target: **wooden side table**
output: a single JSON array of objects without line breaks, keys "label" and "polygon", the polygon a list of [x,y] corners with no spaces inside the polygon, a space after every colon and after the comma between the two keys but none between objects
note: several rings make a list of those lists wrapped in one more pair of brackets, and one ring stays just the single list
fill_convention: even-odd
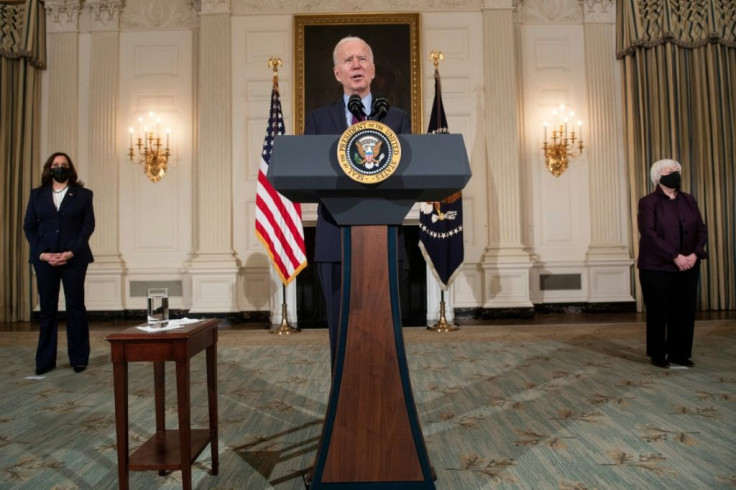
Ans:
[{"label": "wooden side table", "polygon": [[[211,443],[212,475],[218,474],[218,426],[216,352],[218,319],[208,319],[176,329],[148,333],[134,326],[107,336],[106,340],[110,342],[113,368],[119,485],[121,489],[129,489],[129,471],[156,470],[162,475],[167,471],[182,470],[183,489],[191,489],[191,465],[207,445]],[[128,423],[128,362],[153,361],[154,373],[156,433],[129,456]],[[209,429],[191,429],[190,394],[190,358],[206,349],[206,368],[208,397]],[[165,425],[165,374],[164,361],[174,361],[176,365],[176,375],[178,418],[178,430],[166,430]]]}]

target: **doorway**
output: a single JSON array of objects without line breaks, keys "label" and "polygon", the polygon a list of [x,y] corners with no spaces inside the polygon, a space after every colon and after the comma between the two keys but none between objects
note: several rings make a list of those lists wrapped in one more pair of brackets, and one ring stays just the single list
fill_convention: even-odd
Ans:
[{"label": "doorway", "polygon": [[[403,226],[406,248],[407,264],[401,272],[400,294],[401,317],[403,326],[426,326],[427,302],[426,264],[418,246],[419,236],[419,226]],[[315,227],[305,227],[304,231],[307,256],[309,264],[296,278],[297,314],[299,328],[327,328],[326,305],[316,271],[312,259],[314,255]]]}]

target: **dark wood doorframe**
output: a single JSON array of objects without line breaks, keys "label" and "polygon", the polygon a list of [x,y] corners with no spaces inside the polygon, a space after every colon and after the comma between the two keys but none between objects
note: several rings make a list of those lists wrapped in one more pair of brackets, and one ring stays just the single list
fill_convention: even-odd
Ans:
[{"label": "dark wood doorframe", "polygon": [[[415,225],[403,226],[406,249],[407,263],[403,270],[400,285],[400,292],[402,319],[403,326],[419,326],[426,327],[427,303],[427,289],[426,264],[420,250],[417,245],[419,238],[419,227]],[[326,328],[326,305],[312,259],[314,251],[315,227],[305,225],[304,230],[307,255],[309,262],[307,267],[296,277],[296,295],[297,323],[300,328]]]}]

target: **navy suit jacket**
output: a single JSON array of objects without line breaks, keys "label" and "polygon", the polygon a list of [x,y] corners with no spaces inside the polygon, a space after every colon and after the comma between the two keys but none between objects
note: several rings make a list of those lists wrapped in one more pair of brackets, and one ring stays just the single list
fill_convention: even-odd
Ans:
[{"label": "navy suit jacket", "polygon": [[54,253],[67,251],[71,251],[75,256],[66,263],[70,266],[77,264],[87,264],[94,261],[88,241],[95,228],[95,221],[93,207],[93,192],[83,187],[75,186],[70,186],[57,211],[53,201],[51,185],[32,189],[25,216],[23,228],[27,239],[30,245],[30,254],[29,263],[40,264],[40,253],[50,252]]},{"label": "navy suit jacket", "polygon": [[638,206],[638,227],[640,234],[638,268],[645,270],[678,272],[678,268],[673,261],[678,254],[688,255],[694,252],[699,259],[707,258],[705,247],[707,239],[707,229],[695,200],[690,194],[678,191],[675,199],[671,200],[658,186],[656,190],[640,199]]},{"label": "navy suit jacket", "polygon": [[[326,208],[320,203],[318,207],[318,217],[316,229],[314,262],[341,262],[341,245],[340,228]],[[310,112],[306,117],[304,135],[328,134],[341,135],[348,127],[345,114],[346,109],[342,96],[334,104],[321,107]],[[385,124],[395,133],[411,134],[410,118],[406,112],[398,108],[390,107],[388,113],[381,122]],[[400,260],[405,255],[403,242],[399,248]]]}]

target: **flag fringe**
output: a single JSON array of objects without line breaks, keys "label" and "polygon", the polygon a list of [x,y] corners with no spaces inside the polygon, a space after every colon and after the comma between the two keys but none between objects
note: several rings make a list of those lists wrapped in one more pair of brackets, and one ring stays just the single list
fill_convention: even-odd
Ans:
[{"label": "flag fringe", "polygon": [[429,253],[426,249],[423,242],[420,240],[418,245],[427,264],[434,278],[440,287],[442,291],[447,291],[454,281],[460,274],[462,272],[462,268],[464,261],[459,264],[458,265],[453,273],[448,280],[447,284],[443,283],[436,269]]},{"label": "flag fringe", "polygon": [[278,274],[284,286],[287,286],[296,279],[297,275],[308,265],[307,259],[294,269],[294,271],[290,277],[286,277],[280,267],[277,266],[276,259],[271,250],[271,248],[267,240],[262,236],[260,232],[256,231],[256,236],[265,248],[269,257],[269,262]]}]

